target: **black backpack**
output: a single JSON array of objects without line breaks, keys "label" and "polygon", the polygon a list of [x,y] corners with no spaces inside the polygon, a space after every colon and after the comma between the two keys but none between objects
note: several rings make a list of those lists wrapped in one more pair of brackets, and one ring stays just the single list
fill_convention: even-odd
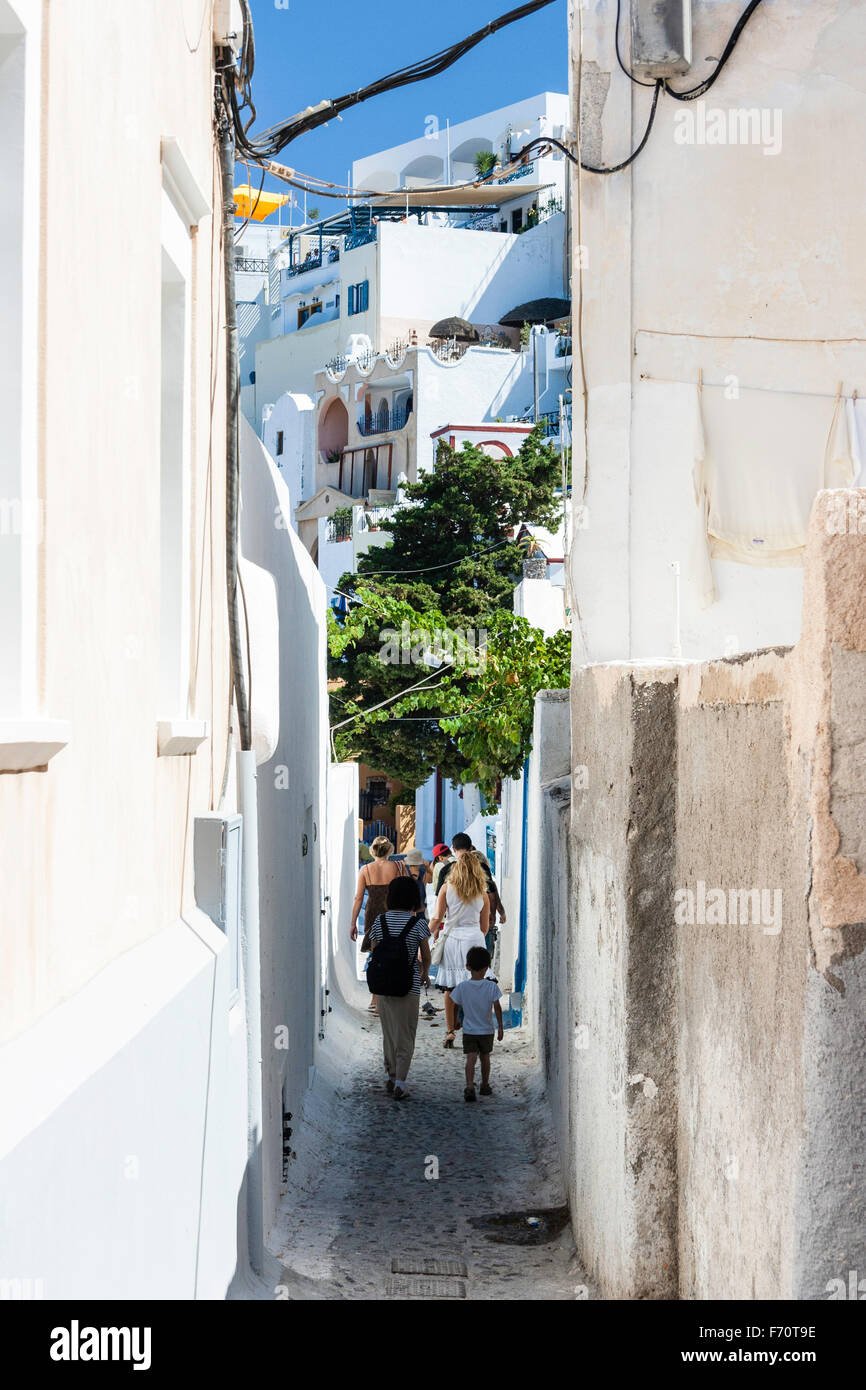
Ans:
[{"label": "black backpack", "polygon": [[410,960],[406,945],[406,938],[421,918],[422,914],[412,916],[400,933],[394,937],[388,933],[387,912],[383,912],[378,919],[382,928],[382,939],[372,950],[366,974],[369,989],[372,994],[387,997],[405,997],[410,993],[414,980],[414,961]]}]

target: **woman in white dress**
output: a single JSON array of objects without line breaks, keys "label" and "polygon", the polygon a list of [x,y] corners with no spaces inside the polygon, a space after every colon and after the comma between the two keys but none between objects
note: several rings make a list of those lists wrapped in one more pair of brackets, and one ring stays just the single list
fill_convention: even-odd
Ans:
[{"label": "woman in white dress", "polygon": [[445,1007],[448,1030],[442,1046],[453,1048],[455,1033],[455,1011],[450,992],[456,985],[471,978],[465,963],[468,950],[475,946],[484,947],[490,912],[486,875],[473,851],[457,850],[457,861],[439,892],[430,926],[436,938],[443,927],[446,933],[443,958],[439,966],[436,985],[445,992]]}]

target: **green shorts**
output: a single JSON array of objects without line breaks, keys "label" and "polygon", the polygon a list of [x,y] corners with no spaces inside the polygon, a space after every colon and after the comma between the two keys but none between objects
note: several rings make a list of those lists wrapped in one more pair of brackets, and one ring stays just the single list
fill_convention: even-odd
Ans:
[{"label": "green shorts", "polygon": [[479,1035],[463,1034],[463,1049],[464,1053],[471,1053],[488,1054],[492,1053],[494,1041],[494,1035],[492,1032],[484,1035]]}]

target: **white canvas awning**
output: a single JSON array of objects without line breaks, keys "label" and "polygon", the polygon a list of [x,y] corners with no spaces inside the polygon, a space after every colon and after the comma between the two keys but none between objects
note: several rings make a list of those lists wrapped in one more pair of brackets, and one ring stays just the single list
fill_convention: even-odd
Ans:
[{"label": "white canvas awning", "polygon": [[542,184],[515,181],[504,185],[489,185],[462,187],[447,187],[439,186],[409,189],[381,197],[368,199],[371,207],[406,208],[420,208],[441,207],[446,208],[500,206],[517,198],[534,194],[555,186],[551,183]]}]

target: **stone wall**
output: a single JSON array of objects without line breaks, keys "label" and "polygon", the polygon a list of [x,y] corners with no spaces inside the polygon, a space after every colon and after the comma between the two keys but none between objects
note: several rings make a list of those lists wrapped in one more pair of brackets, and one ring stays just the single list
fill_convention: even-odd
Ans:
[{"label": "stone wall", "polygon": [[578,668],[572,686],[571,916],[567,951],[557,934],[537,933],[538,1018],[578,1246],[589,1276],[605,1298],[824,1298],[832,1281],[866,1265],[864,1192],[858,1178],[865,1131],[866,1066],[861,1055],[866,1006],[862,952],[866,937],[860,846],[866,830],[859,751],[866,734],[866,701],[859,673],[866,659],[866,562],[860,530],[837,521],[866,511],[866,491],[820,492],[813,511],[806,561],[803,637],[797,646],[701,664],[618,664]]}]

